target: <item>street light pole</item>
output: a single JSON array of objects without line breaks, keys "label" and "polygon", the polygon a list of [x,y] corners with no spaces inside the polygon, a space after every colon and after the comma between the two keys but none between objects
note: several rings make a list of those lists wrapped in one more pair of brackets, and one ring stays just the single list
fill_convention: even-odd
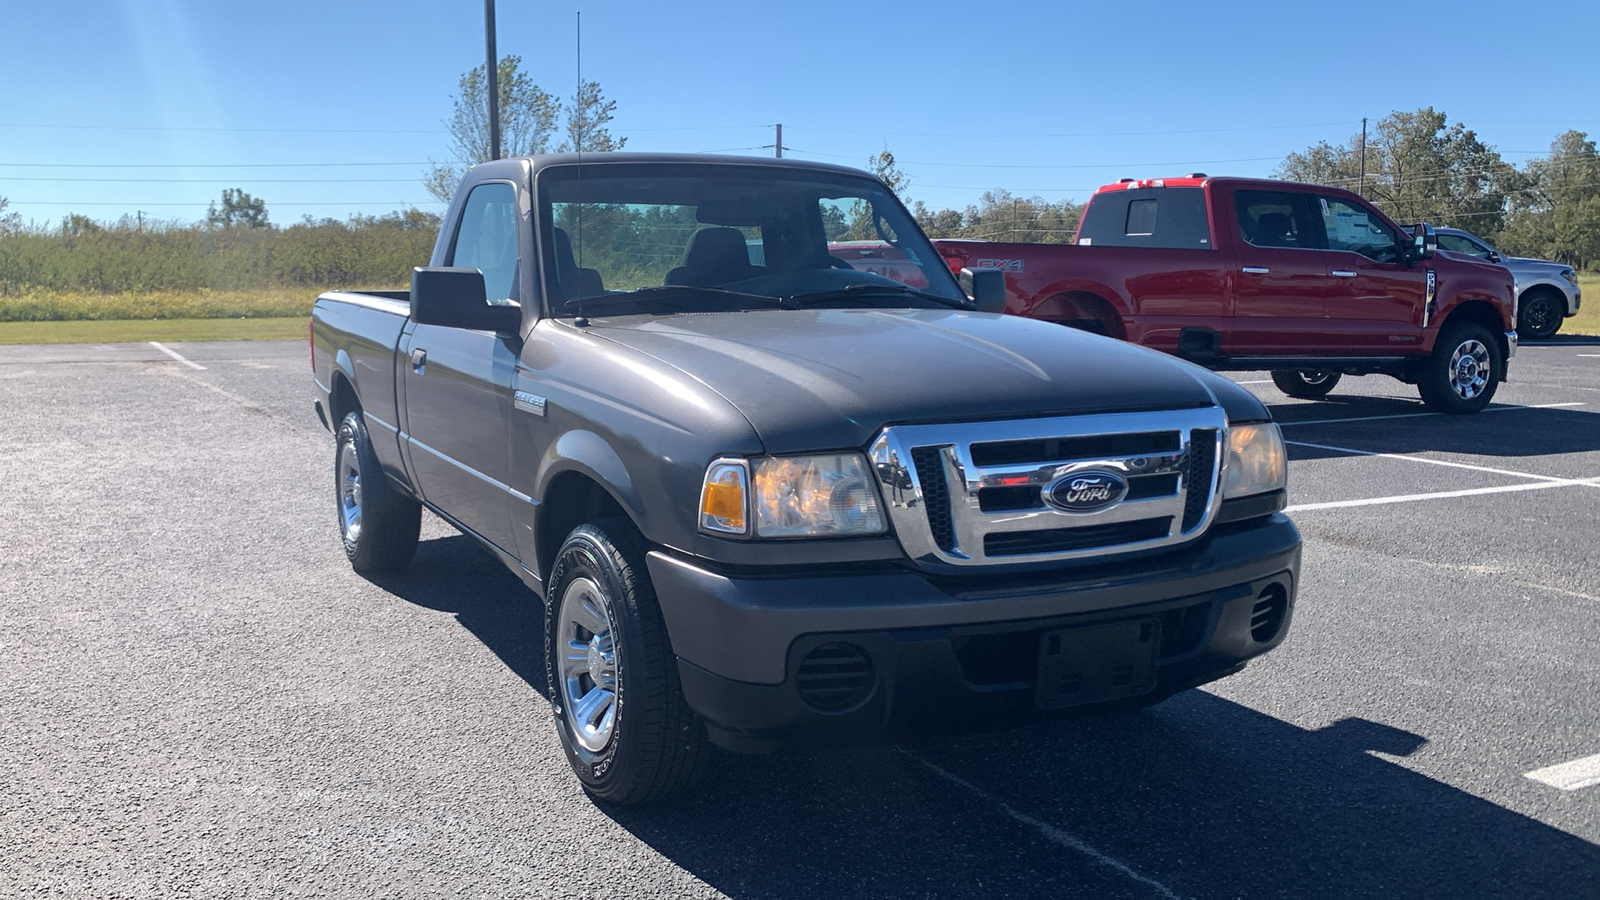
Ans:
[{"label": "street light pole", "polygon": [[501,141],[499,111],[495,8],[494,0],[485,0],[486,53],[487,57],[486,74],[486,83],[488,98],[488,113],[490,144],[490,159],[497,159],[501,158]]}]

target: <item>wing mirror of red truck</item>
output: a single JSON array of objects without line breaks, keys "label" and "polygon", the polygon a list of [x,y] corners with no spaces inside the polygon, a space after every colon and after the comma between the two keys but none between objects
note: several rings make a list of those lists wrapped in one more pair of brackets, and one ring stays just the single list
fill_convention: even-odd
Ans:
[{"label": "wing mirror of red truck", "polygon": [[972,300],[979,311],[993,313],[1004,313],[1006,308],[1006,289],[1004,273],[1000,269],[988,268],[971,269],[963,267],[958,274],[958,283],[965,294]]},{"label": "wing mirror of red truck", "polygon": [[1436,254],[1438,247],[1438,238],[1432,226],[1426,222],[1414,224],[1412,232],[1413,244],[1412,256],[1415,260],[1420,261],[1432,258]]},{"label": "wing mirror of red truck", "polygon": [[410,316],[417,324],[511,333],[517,333],[521,324],[521,310],[519,306],[492,305],[488,303],[483,273],[478,269],[463,267],[418,267],[413,269],[410,296]]}]

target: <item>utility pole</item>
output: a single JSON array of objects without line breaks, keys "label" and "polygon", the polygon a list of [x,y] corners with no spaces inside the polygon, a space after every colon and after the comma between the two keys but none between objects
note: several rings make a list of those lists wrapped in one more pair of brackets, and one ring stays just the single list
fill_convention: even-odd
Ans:
[{"label": "utility pole", "polygon": [[487,57],[486,74],[486,83],[488,98],[488,114],[490,137],[490,159],[499,159],[501,155],[501,143],[498,89],[498,71],[496,41],[496,21],[494,0],[485,0],[486,53]]},{"label": "utility pole", "polygon": [[1366,170],[1367,117],[1364,117],[1362,121],[1362,134],[1360,148],[1360,178],[1358,184],[1358,195],[1364,198],[1364,185]]},{"label": "utility pole", "polygon": [[783,124],[779,123],[775,125],[776,132],[775,141],[775,158],[782,158],[783,154],[782,125]]},{"label": "utility pole", "polygon": [[142,210],[137,210],[136,212],[138,224],[138,232],[142,234],[143,226],[143,218],[144,214]]}]

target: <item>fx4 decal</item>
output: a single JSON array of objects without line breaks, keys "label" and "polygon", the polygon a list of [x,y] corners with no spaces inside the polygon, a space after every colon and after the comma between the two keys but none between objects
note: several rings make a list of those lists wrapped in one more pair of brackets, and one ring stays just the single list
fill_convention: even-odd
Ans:
[{"label": "fx4 decal", "polygon": [[1020,273],[1024,271],[1024,261],[1020,259],[979,259],[975,261],[976,268],[995,268],[1003,271]]}]

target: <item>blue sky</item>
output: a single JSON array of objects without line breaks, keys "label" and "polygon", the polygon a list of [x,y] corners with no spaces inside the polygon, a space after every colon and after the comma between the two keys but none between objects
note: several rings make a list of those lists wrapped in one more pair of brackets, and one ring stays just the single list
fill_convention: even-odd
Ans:
[{"label": "blue sky", "polygon": [[[858,165],[887,146],[910,178],[909,196],[935,207],[965,206],[991,187],[1053,199],[1081,199],[1108,180],[1187,173],[1270,175],[1284,154],[1323,139],[1338,143],[1359,130],[1361,119],[1430,105],[1467,124],[1518,166],[1569,127],[1600,135],[1600,72],[1589,58],[1600,7],[1581,0],[1487,4],[1349,3],[881,2],[864,4],[498,1],[499,52],[521,55],[532,79],[555,94],[569,96],[576,82],[574,13],[583,12],[583,73],[619,104],[612,130],[629,138],[628,150],[772,152],[773,123],[782,122],[789,156]],[[3,0],[5,51],[0,54],[0,192],[26,220],[58,222],[68,211],[108,220],[143,209],[148,218],[193,220],[228,186],[263,197],[273,221],[388,211],[411,204],[438,210],[419,182],[429,160],[449,158],[444,126],[459,75],[483,61],[483,4],[477,0],[279,0],[258,4],[189,0]]]}]

